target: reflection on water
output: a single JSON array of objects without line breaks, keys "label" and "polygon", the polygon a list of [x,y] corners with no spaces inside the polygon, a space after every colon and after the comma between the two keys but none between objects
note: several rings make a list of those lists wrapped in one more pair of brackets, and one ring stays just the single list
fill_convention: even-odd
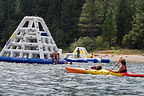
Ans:
[{"label": "reflection on water", "polygon": [[[99,75],[83,74],[79,74],[67,73],[65,69],[65,67],[72,67],[89,68],[89,67],[94,65],[94,63],[87,63],[89,64],[83,63],[74,63],[71,65],[46,65],[28,64],[12,63],[0,62],[0,95],[4,95],[5,96],[10,95],[21,96],[42,95],[63,96],[67,95],[74,96],[97,96],[95,95],[102,96],[126,96],[133,95],[144,96],[144,84],[143,80],[144,78],[126,77],[107,76]],[[128,70],[129,72],[140,73],[144,73],[144,69],[143,71],[144,65],[142,64],[132,64],[128,63],[127,66],[128,66]],[[104,64],[103,62],[103,68],[111,68],[115,65],[111,63],[109,64]]]}]

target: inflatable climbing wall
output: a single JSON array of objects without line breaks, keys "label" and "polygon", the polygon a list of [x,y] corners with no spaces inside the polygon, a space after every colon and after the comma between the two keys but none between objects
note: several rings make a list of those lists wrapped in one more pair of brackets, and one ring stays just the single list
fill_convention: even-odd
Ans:
[{"label": "inflatable climbing wall", "polygon": [[47,59],[51,59],[50,54],[53,52],[57,51],[59,54],[59,58],[62,59],[62,53],[61,49],[58,49],[55,43],[55,42],[52,37],[49,30],[46,25],[43,19],[39,17],[29,16],[25,16],[17,28],[11,36],[5,45],[0,54],[0,56],[14,57],[25,58],[34,58]]}]

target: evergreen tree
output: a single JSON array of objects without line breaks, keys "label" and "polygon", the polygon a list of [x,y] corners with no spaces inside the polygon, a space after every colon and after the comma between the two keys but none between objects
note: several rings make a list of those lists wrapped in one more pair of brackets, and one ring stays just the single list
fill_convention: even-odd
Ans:
[{"label": "evergreen tree", "polygon": [[[38,10],[38,16],[39,16],[45,19],[45,17],[48,15],[46,14],[50,4],[49,5],[49,0],[38,0],[39,5],[36,6],[39,7]],[[34,9],[33,8],[33,10],[34,10]],[[49,15],[50,15],[50,14],[49,13]]]},{"label": "evergreen tree", "polygon": [[132,17],[134,10],[133,12],[133,8],[132,4],[134,3],[131,3],[135,1],[133,0],[120,0],[120,3],[118,9],[117,14],[116,18],[117,16],[117,30],[118,28],[117,35],[117,45],[121,46],[122,40],[124,35],[128,33],[131,28],[131,25]]},{"label": "evergreen tree", "polygon": [[15,19],[15,6],[16,8],[15,4],[15,0],[4,0],[3,5],[4,3],[4,20],[3,25],[4,29],[1,31],[2,37],[2,46],[4,46],[4,45],[10,36],[14,31],[17,26],[16,24],[17,22]]},{"label": "evergreen tree", "polygon": [[[4,18],[4,1],[2,0],[0,2],[0,26],[4,25],[2,24],[4,21],[3,22]],[[0,28],[2,28],[1,26]]]},{"label": "evergreen tree", "polygon": [[106,18],[103,25],[102,30],[102,34],[104,42],[107,42],[105,41],[109,42],[109,46],[115,46],[116,42],[116,36],[117,30],[115,16],[112,10],[113,9],[110,9],[106,16]]},{"label": "evergreen tree", "polygon": [[62,41],[61,43],[63,37],[62,30],[60,28],[61,25],[60,24],[61,10],[61,6],[62,0],[49,0],[47,3],[47,8],[44,19],[45,19],[46,23],[47,24],[50,31],[52,35],[58,46],[59,47],[63,45]]},{"label": "evergreen tree", "polygon": [[80,19],[80,23],[78,24],[80,33],[80,36],[84,36],[82,37],[88,36],[94,39],[95,37],[101,35],[101,28],[103,20],[103,15],[104,17],[103,10],[103,4],[102,0],[87,0],[85,4],[84,3]]},{"label": "evergreen tree", "polygon": [[81,11],[81,6],[83,5],[84,1],[85,0],[63,0],[62,4],[61,5],[61,11],[60,26],[60,31],[58,32],[62,32],[58,34],[63,34],[62,37],[59,37],[58,35],[59,40],[60,38],[59,42],[63,42],[61,44],[63,43],[63,45],[58,45],[61,46],[64,48],[69,46],[71,42],[73,42],[76,37],[77,39],[78,35],[78,29],[77,31],[78,27],[77,25],[78,23]]},{"label": "evergreen tree", "polygon": [[32,12],[33,16],[39,16],[39,7],[40,9],[39,2],[40,4],[41,0],[33,0],[32,5]]},{"label": "evergreen tree", "polygon": [[45,14],[44,21],[45,19],[46,23],[48,26],[54,38],[56,37],[56,35],[55,37],[56,33],[59,29],[59,24],[60,20],[59,22],[60,15],[60,12],[57,10],[60,10],[59,7],[60,9],[59,5],[60,7],[59,3],[60,4],[59,0],[49,0],[46,13]]},{"label": "evergreen tree", "polygon": [[33,1],[35,0],[21,0],[21,8],[23,16],[33,16],[34,15],[32,9],[33,11],[32,5],[33,7]]},{"label": "evergreen tree", "polygon": [[[135,5],[136,3],[136,12],[134,16],[133,15],[132,29],[129,34],[125,35],[124,39],[123,40],[123,46],[128,48],[137,49],[143,49],[144,47],[144,39],[143,41],[144,35],[144,1],[142,0],[136,0],[135,3],[136,1]],[[128,45],[130,46],[127,46]]]},{"label": "evergreen tree", "polygon": [[107,12],[108,14],[109,9],[112,9],[113,11],[113,15],[114,13],[115,15],[118,10],[118,6],[120,2],[120,0],[103,0],[104,4],[103,2],[104,12],[104,21],[106,17]]},{"label": "evergreen tree", "polygon": [[[115,39],[117,39],[116,42],[117,45],[121,46],[121,42],[125,48],[141,49],[144,48],[144,43],[143,39],[144,35],[143,27],[144,13],[144,0],[0,0],[0,39],[1,37],[0,44],[2,48],[10,36],[14,31],[24,16],[39,16],[43,18],[45,20],[48,27],[58,46],[58,47],[65,48],[69,46],[74,40],[79,38],[80,37],[84,37],[88,36],[94,39],[97,36],[102,36],[104,41],[106,41],[102,43],[107,46],[115,46]],[[117,37],[116,35],[115,31],[116,33],[117,31]],[[123,38],[123,43],[122,41]]]},{"label": "evergreen tree", "polygon": [[[4,24],[4,0],[1,0],[0,3],[0,31],[1,29],[0,34],[0,38],[1,38],[2,38],[2,34],[3,36],[2,32],[4,28],[3,24],[4,26],[3,22]],[[2,39],[0,39],[0,47],[1,49],[2,45],[3,40]]]}]

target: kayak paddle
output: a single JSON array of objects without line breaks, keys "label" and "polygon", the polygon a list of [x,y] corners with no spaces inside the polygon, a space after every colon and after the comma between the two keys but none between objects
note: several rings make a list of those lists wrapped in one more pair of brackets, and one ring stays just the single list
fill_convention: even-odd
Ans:
[{"label": "kayak paddle", "polygon": [[[107,76],[110,72],[112,70],[116,67],[116,63],[115,66],[106,74]],[[120,62],[123,57],[121,57],[118,62],[119,65],[120,63]]]}]

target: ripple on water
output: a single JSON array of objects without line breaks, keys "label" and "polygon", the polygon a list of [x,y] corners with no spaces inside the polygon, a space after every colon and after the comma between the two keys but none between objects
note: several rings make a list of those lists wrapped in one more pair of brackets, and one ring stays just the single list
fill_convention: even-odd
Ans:
[{"label": "ripple on water", "polygon": [[[74,63],[71,65],[54,65],[28,64],[12,63],[0,62],[0,81],[1,79],[0,86],[0,94],[5,96],[9,95],[22,96],[41,95],[60,96],[70,95],[71,96],[82,96],[80,95],[89,96],[118,96],[122,96],[139,95],[143,96],[144,94],[144,85],[143,78],[125,77],[107,76],[101,75],[81,74],[75,74],[69,73],[68,74],[64,67],[71,67],[88,68],[94,65],[93,63],[89,63],[89,64],[84,63],[78,64],[80,63]],[[143,64],[133,64],[129,63],[127,64],[129,72],[140,73],[144,73],[143,68],[144,68]],[[104,69],[105,68],[112,68],[114,64],[106,64],[102,63]]]}]

